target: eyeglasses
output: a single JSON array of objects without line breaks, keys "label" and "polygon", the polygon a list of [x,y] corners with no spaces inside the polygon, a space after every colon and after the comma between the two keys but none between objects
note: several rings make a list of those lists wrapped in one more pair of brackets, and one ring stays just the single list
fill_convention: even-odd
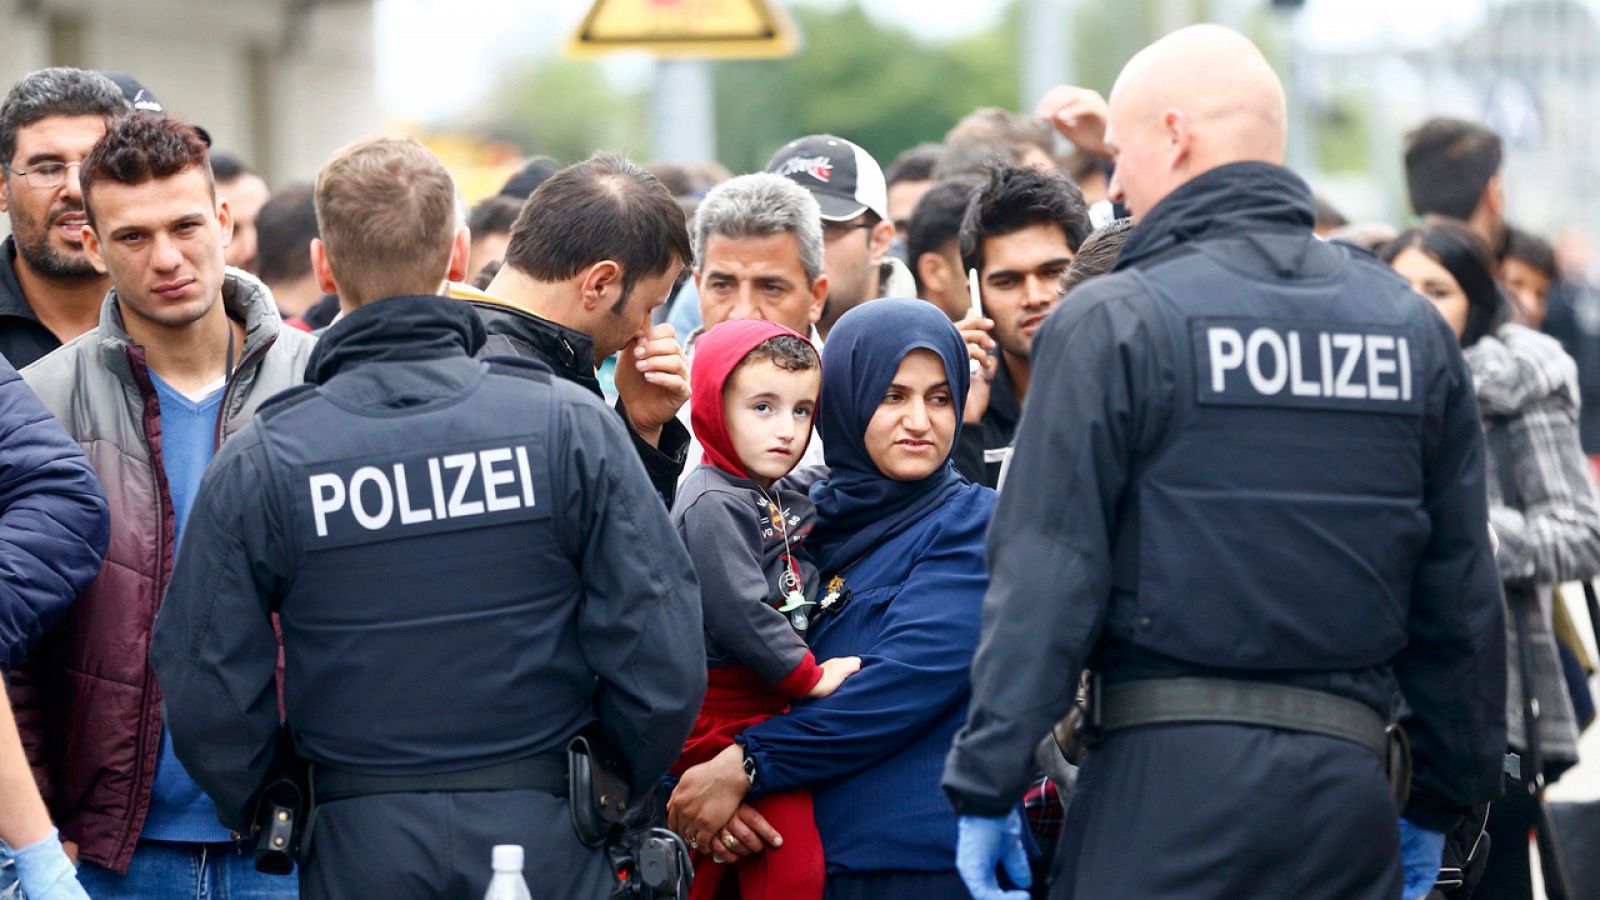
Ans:
[{"label": "eyeglasses", "polygon": [[23,176],[31,186],[37,189],[46,189],[58,187],[66,182],[68,169],[82,166],[81,162],[68,163],[49,162],[36,165],[27,170],[18,169],[6,166],[9,171],[16,175]]},{"label": "eyeglasses", "polygon": [[868,221],[850,223],[826,221],[823,224],[823,234],[825,241],[832,242],[843,238],[853,231],[859,229],[872,229],[875,223]]}]

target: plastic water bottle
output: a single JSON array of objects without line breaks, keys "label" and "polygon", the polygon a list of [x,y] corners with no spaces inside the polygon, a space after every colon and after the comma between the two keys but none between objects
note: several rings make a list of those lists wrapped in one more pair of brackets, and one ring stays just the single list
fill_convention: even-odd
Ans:
[{"label": "plastic water bottle", "polygon": [[523,876],[524,858],[524,848],[519,845],[495,845],[492,851],[492,861],[493,875],[483,900],[531,900],[530,893]]}]

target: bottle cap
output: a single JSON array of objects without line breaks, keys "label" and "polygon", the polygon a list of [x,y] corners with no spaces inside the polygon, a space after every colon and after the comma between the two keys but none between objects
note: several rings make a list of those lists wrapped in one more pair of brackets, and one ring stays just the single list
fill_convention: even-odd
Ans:
[{"label": "bottle cap", "polygon": [[497,871],[511,871],[522,872],[524,865],[524,848],[519,845],[494,845],[492,852],[492,868]]}]

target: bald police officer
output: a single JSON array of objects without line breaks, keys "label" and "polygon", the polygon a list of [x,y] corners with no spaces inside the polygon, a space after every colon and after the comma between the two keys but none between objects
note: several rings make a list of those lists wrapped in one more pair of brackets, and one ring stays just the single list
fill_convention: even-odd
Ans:
[{"label": "bald police officer", "polygon": [[[564,747],[582,733],[617,747],[623,777],[639,795],[659,780],[688,733],[705,686],[699,605],[693,570],[619,420],[599,400],[533,361],[475,361],[487,334],[470,306],[435,296],[468,258],[465,234],[454,221],[454,187],[439,160],[415,142],[380,139],[346,147],[325,166],[315,187],[321,237],[312,254],[317,277],[352,311],[327,331],[310,361],[305,388],[279,395],[219,453],[203,481],[151,648],[178,756],[232,829],[246,831],[270,782],[304,760],[318,804],[302,834],[301,887],[306,898],[477,897],[486,889],[494,843],[523,844],[543,896],[603,898],[614,884],[605,853],[581,843],[569,818]],[[276,613],[286,658],[281,725],[274,682]]]},{"label": "bald police officer", "polygon": [[[1305,183],[1283,167],[1283,90],[1259,51],[1240,35],[1212,25],[1171,34],[1130,61],[1112,93],[1107,144],[1119,156],[1111,190],[1139,219],[1112,274],[1079,287],[1035,337],[1036,370],[989,543],[991,582],[974,670],[972,711],[950,754],[943,784],[961,813],[960,866],[976,898],[997,897],[996,862],[1027,880],[1006,814],[1022,793],[1034,744],[1073,703],[1081,669],[1094,669],[1089,740],[1053,871],[1052,898],[1399,897],[1425,894],[1438,872],[1443,833],[1469,808],[1498,794],[1504,741],[1504,645],[1500,591],[1489,542],[1482,437],[1469,376],[1448,325],[1384,266],[1313,238],[1313,200]],[[1387,776],[1388,722],[1395,682],[1407,700],[1416,774],[1403,810]]]}]

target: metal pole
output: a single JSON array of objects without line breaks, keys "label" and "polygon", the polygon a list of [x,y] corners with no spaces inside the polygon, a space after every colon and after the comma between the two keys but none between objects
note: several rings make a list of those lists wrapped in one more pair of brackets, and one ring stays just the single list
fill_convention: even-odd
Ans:
[{"label": "metal pole", "polygon": [[1058,84],[1075,83],[1076,74],[1069,30],[1071,4],[1065,0],[1024,0],[1019,41],[1022,50],[1018,109],[1028,114],[1048,90]]},{"label": "metal pole", "polygon": [[1286,81],[1288,121],[1287,166],[1304,177],[1310,177],[1317,163],[1312,105],[1315,101],[1311,87],[1311,56],[1301,33],[1303,29],[1301,14],[1298,9],[1280,14],[1287,37],[1288,58],[1286,62]]},{"label": "metal pole", "polygon": [[1376,59],[1355,64],[1368,76],[1365,86],[1368,96],[1368,166],[1371,178],[1379,186],[1380,194],[1389,199],[1379,215],[1391,221],[1406,222],[1411,216],[1403,164],[1403,149],[1397,135],[1401,133],[1389,86],[1402,82],[1406,72],[1404,64],[1386,37]]},{"label": "metal pole", "polygon": [[703,60],[658,60],[652,108],[652,158],[656,161],[690,162],[716,159],[715,115],[711,63]]}]

